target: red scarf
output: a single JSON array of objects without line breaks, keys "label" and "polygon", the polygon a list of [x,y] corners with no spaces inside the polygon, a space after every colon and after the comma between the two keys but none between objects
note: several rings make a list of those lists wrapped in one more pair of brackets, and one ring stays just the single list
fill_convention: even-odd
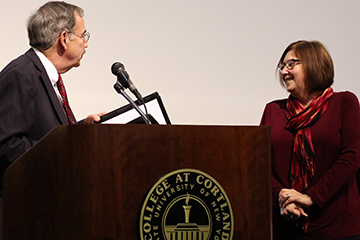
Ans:
[{"label": "red scarf", "polygon": [[[290,95],[288,99],[286,113],[286,117],[288,121],[285,128],[294,133],[295,135],[293,146],[293,152],[291,160],[291,187],[299,192],[307,189],[315,173],[315,168],[313,156],[314,156],[314,150],[311,135],[311,127],[325,112],[328,106],[328,100],[333,94],[333,88],[328,88],[323,91],[319,92],[307,108],[304,108],[297,99]],[[306,233],[307,227],[307,223],[302,227]]]}]

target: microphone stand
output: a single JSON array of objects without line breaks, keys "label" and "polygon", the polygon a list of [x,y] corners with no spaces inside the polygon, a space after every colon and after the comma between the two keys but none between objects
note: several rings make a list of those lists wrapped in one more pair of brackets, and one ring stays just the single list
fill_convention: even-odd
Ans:
[{"label": "microphone stand", "polygon": [[[119,82],[118,80],[114,85],[115,90],[125,98],[133,107],[140,115],[145,122],[147,124],[151,125],[151,122],[141,109],[137,106],[133,100],[125,93],[124,88]],[[145,103],[144,104],[145,106]]]}]

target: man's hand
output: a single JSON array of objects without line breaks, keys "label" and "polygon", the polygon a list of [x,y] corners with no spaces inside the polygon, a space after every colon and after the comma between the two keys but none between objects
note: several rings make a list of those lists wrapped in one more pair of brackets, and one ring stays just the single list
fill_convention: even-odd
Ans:
[{"label": "man's hand", "polygon": [[100,117],[106,114],[106,112],[101,112],[103,113],[93,114],[90,115],[83,121],[88,124],[92,124],[92,123],[100,121]]}]

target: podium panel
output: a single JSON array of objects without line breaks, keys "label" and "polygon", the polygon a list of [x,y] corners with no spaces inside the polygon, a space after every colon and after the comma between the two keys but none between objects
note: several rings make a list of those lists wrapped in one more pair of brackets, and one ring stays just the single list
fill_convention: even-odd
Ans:
[{"label": "podium panel", "polygon": [[[111,124],[94,125],[76,125],[60,126],[51,132],[8,168],[4,178],[4,240],[34,240],[123,240],[140,239],[140,214],[148,193],[159,180],[169,173],[183,169],[193,169],[210,175],[221,185],[231,204],[233,219],[233,224],[228,226],[232,232],[232,239],[271,239],[271,196],[270,131],[269,127],[241,126],[185,126],[163,125],[115,125]],[[158,236],[152,235],[152,239],[164,239],[160,233]]]}]

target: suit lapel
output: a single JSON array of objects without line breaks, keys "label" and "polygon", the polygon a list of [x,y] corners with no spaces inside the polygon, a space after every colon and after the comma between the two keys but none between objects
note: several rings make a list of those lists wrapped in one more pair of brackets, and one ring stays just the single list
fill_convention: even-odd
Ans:
[{"label": "suit lapel", "polygon": [[69,122],[61,104],[56,94],[49,78],[45,69],[40,60],[37,56],[33,49],[31,49],[25,53],[34,64],[39,72],[39,79],[42,83],[52,105],[53,106],[54,112],[57,116],[59,120],[62,125],[69,124]]}]

